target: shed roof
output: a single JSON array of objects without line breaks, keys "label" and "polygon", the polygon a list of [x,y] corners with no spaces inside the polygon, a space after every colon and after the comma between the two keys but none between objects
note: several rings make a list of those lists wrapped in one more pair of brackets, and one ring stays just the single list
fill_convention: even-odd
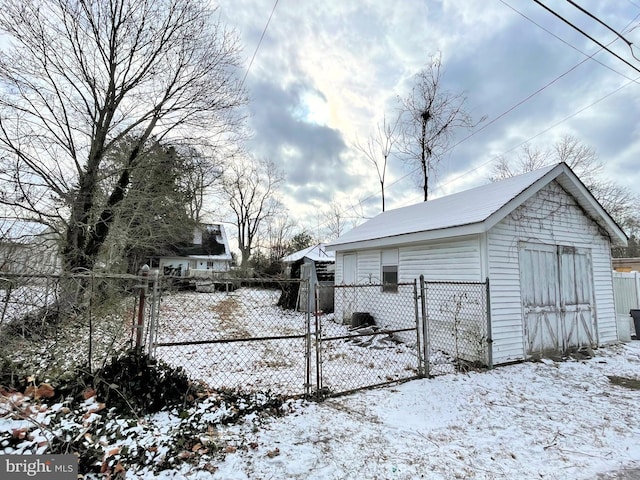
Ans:
[{"label": "shed roof", "polygon": [[335,261],[335,256],[334,252],[326,252],[324,243],[320,243],[300,250],[282,258],[283,263],[292,263],[302,259],[307,258],[313,261],[318,261],[331,262]]},{"label": "shed roof", "polygon": [[450,237],[487,231],[511,212],[552,181],[557,181],[568,193],[574,197],[585,213],[606,231],[614,244],[626,245],[627,236],[565,163],[559,163],[530,172],[454,194],[402,208],[386,211],[348,232],[326,246],[329,250],[346,250],[352,248],[372,247],[423,240]]}]

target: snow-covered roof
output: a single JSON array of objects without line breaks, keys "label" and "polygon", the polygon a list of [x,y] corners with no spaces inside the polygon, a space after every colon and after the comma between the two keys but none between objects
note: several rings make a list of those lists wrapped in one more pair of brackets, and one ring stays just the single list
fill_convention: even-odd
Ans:
[{"label": "snow-covered roof", "polygon": [[328,262],[335,261],[335,256],[334,252],[326,252],[324,243],[320,243],[313,246],[300,250],[282,258],[283,263],[292,263],[302,259],[307,258],[313,261],[323,261]]},{"label": "snow-covered roof", "polygon": [[425,202],[393,210],[386,211],[343,235],[326,246],[331,250],[343,250],[353,247],[373,247],[388,244],[392,241],[398,243],[476,233],[486,231],[545,186],[554,180],[558,181],[565,190],[573,196],[587,214],[608,232],[614,243],[626,244],[626,235],[586,188],[565,163],[559,163],[517,176]]}]

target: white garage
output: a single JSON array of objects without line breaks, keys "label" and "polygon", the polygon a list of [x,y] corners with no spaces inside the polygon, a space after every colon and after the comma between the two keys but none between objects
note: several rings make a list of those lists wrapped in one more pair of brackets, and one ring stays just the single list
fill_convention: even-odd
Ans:
[{"label": "white garage", "polygon": [[[426,202],[382,213],[332,242],[327,248],[336,252],[336,283],[410,282],[422,275],[429,281],[489,282],[490,344],[492,362],[497,364],[570,351],[618,341],[613,293],[611,245],[626,245],[626,235],[565,163],[561,163],[505,180]],[[394,293],[381,288],[379,301]]]}]

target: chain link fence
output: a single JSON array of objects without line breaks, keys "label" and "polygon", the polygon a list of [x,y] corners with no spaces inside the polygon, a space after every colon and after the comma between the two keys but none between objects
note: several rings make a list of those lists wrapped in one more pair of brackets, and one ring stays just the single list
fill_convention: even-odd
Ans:
[{"label": "chain link fence", "polygon": [[316,352],[318,387],[322,396],[331,395],[416,378],[423,375],[423,370],[417,320],[416,300],[417,292],[415,283],[397,284],[391,291],[384,291],[389,287],[377,284],[321,286],[317,288],[317,296],[331,294],[334,298],[335,310],[332,315],[316,314]]},{"label": "chain link fence", "polygon": [[[3,345],[0,365],[21,365],[21,370],[42,378],[70,371],[79,366],[92,370],[103,365],[114,355],[134,346],[144,346],[144,351],[176,367],[182,367],[192,379],[206,383],[211,388],[236,388],[253,391],[272,391],[286,395],[328,396],[419,377],[439,375],[482,365],[491,365],[487,311],[488,283],[426,282],[390,285],[318,285],[312,289],[302,281],[207,278],[187,282],[154,274],[149,276],[109,275],[40,276],[6,275],[0,278],[0,340]],[[320,304],[334,308],[316,308]]]},{"label": "chain link fence", "polygon": [[134,322],[141,282],[140,277],[123,275],[75,275],[71,276],[37,275],[13,275],[6,273],[0,277],[0,340],[3,346],[2,350],[3,370],[20,366],[21,371],[38,376],[53,376],[57,373],[73,371],[76,367],[83,367],[90,371],[103,365],[115,353],[133,345]]},{"label": "chain link fence", "polygon": [[250,279],[202,279],[188,290],[172,287],[165,278],[161,278],[159,314],[153,339],[152,350],[157,357],[172,365],[184,368],[188,375],[204,382],[212,388],[239,388],[245,390],[272,390],[282,394],[299,395],[307,393],[309,378],[309,313],[283,309],[278,304],[284,292],[292,290],[298,291],[300,282]]},{"label": "chain link fence", "polygon": [[426,363],[426,375],[432,376],[450,373],[471,368],[490,366],[492,361],[489,356],[488,337],[487,299],[488,283],[470,282],[425,282],[421,277],[420,288],[423,338]]}]

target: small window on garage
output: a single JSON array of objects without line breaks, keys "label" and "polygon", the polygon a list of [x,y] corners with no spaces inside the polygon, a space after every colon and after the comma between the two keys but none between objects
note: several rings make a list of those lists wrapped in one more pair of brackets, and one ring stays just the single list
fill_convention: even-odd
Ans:
[{"label": "small window on garage", "polygon": [[381,263],[382,291],[385,292],[398,292],[398,249],[389,249],[382,251]]}]

